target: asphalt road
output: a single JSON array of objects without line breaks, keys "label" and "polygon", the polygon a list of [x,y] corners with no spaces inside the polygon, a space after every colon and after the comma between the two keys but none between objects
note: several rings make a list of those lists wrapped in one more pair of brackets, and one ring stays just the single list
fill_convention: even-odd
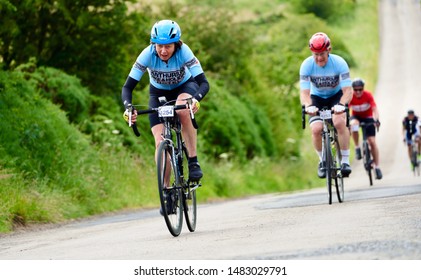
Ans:
[{"label": "asphalt road", "polygon": [[421,61],[421,15],[420,2],[415,0],[382,0],[380,7],[381,43],[380,74],[375,92],[381,115],[382,125],[378,138],[384,179],[375,183],[374,187],[368,187],[368,180],[359,161],[353,164],[353,174],[346,182],[345,203],[339,204],[336,199],[332,205],[327,205],[327,196],[325,188],[283,195],[268,195],[219,203],[200,205],[197,232],[189,233],[185,225],[180,237],[173,238],[167,230],[163,220],[157,210],[148,210],[95,218],[73,223],[0,237],[0,259],[103,259],[292,259],[421,259],[421,178],[414,177],[409,168],[409,163],[400,132],[401,120],[409,107],[421,112],[418,82],[421,75],[420,65]]}]

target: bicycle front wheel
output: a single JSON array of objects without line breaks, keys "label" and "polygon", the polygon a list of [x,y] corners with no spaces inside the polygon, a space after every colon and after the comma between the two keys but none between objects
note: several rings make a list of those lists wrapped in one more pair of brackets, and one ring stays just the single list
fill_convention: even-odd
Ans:
[{"label": "bicycle front wheel", "polygon": [[178,236],[181,232],[183,220],[183,210],[181,189],[177,185],[177,175],[175,171],[174,161],[172,159],[172,150],[170,144],[166,141],[162,141],[158,147],[157,162],[158,188],[161,205],[161,213],[164,217],[167,226],[170,232],[174,236]]},{"label": "bicycle front wheel", "polygon": [[342,159],[339,143],[336,138],[336,164],[337,170],[335,178],[335,184],[337,196],[339,203],[345,202],[344,201],[344,179],[341,172],[340,171],[340,166]]},{"label": "bicycle front wheel", "polygon": [[411,160],[413,168],[414,176],[419,176],[420,174],[418,158],[418,153],[415,149],[412,151]]},{"label": "bicycle front wheel", "polygon": [[326,184],[326,185],[328,192],[328,203],[332,205],[332,183],[333,179],[332,175],[333,165],[333,160],[331,144],[329,135],[325,133],[323,141],[323,147],[325,163]]},{"label": "bicycle front wheel", "polygon": [[369,179],[370,186],[374,185],[373,184],[372,171],[372,164],[371,155],[368,142],[366,140],[363,144],[363,150],[364,166],[368,175]]},{"label": "bicycle front wheel", "polygon": [[195,184],[191,184],[188,179],[188,152],[185,146],[183,144],[182,169],[182,175],[181,173],[183,188],[183,206],[186,223],[188,228],[190,232],[194,232],[196,228],[197,214],[196,193]]},{"label": "bicycle front wheel", "polygon": [[345,202],[344,201],[344,180],[342,176],[343,175],[339,175],[339,176],[335,178],[335,182],[336,188],[337,196],[339,203]]}]

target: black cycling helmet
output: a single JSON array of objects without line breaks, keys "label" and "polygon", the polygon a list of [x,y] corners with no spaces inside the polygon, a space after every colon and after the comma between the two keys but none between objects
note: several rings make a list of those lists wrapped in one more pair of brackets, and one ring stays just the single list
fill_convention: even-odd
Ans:
[{"label": "black cycling helmet", "polygon": [[359,78],[355,78],[352,83],[352,86],[353,88],[358,87],[364,87],[365,83],[363,79]]},{"label": "black cycling helmet", "polygon": [[414,115],[414,110],[410,109],[411,110],[408,110],[407,114],[410,115]]}]

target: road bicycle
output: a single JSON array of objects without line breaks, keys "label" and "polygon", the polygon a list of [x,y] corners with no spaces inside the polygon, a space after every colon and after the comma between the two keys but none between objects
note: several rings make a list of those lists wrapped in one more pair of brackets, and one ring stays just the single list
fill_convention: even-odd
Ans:
[{"label": "road bicycle", "polygon": [[[181,132],[182,128],[177,112],[179,110],[189,110],[191,119],[194,127],[198,128],[192,109],[192,98],[185,99],[186,104],[182,105],[174,105],[175,100],[167,102],[165,97],[159,98],[161,106],[137,111],[137,115],[148,114],[158,114],[164,126],[162,137],[162,142],[159,144],[157,152],[157,168],[158,188],[161,206],[161,213],[164,217],[168,229],[173,236],[177,236],[181,233],[183,222],[183,212],[189,232],[194,232],[196,228],[197,216],[197,206],[196,189],[202,185],[199,181],[191,181],[188,177],[188,151],[183,141]],[[138,137],[140,134],[135,124],[131,125],[131,118],[132,111],[136,106],[130,105],[128,109],[129,113],[129,126],[132,126],[134,132]],[[175,132],[175,141],[173,141],[173,135]]]},{"label": "road bicycle", "polygon": [[[372,165],[374,161],[372,155],[369,143],[368,142],[366,132],[368,127],[375,124],[373,123],[375,122],[362,122],[361,121],[360,126],[362,130],[363,139],[362,146],[362,154],[364,167],[366,171],[369,178],[369,182],[371,187],[373,184],[373,165]],[[377,130],[378,132],[378,128],[377,126]]]},{"label": "road bicycle", "polygon": [[420,176],[420,162],[418,159],[419,152],[418,149],[418,143],[415,135],[413,134],[412,133],[412,138],[411,143],[412,141],[411,150],[411,160],[412,170],[414,174],[414,176]]},{"label": "road bicycle", "polygon": [[[323,169],[326,174],[326,185],[328,192],[328,203],[332,205],[332,185],[334,185],[339,203],[344,202],[344,180],[341,171],[341,163],[342,157],[336,128],[333,126],[332,117],[332,110],[327,108],[322,108],[318,113],[319,116],[323,123],[322,136],[322,159],[324,163]],[[305,115],[306,115],[305,106],[302,106],[302,128],[305,129],[305,122],[306,124]],[[349,127],[349,110],[346,104],[346,126]]]}]

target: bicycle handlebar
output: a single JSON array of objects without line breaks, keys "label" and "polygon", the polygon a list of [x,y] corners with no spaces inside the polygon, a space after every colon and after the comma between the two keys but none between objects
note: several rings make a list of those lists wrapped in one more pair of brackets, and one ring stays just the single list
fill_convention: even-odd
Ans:
[{"label": "bicycle handlebar", "polygon": [[367,127],[373,125],[376,127],[376,131],[379,132],[380,124],[380,122],[378,121],[374,121],[374,120],[370,122],[361,122],[358,124],[362,127]]},{"label": "bicycle handlebar", "polygon": [[306,116],[305,118],[306,113],[305,109],[305,105],[302,105],[302,129],[305,129],[306,125]]},{"label": "bicycle handlebar", "polygon": [[[195,118],[194,115],[192,108],[192,98],[189,98],[184,100],[188,102],[186,104],[178,105],[171,105],[169,106],[173,106],[174,111],[180,110],[187,109],[190,111],[190,115],[193,127],[197,130],[199,128]],[[129,126],[131,126],[135,135],[138,137],[140,136],[140,133],[137,128],[136,123],[135,123],[131,125],[131,116],[133,108],[131,105],[128,107],[129,111]],[[147,114],[158,113],[159,107],[155,108],[151,108],[144,110],[139,110],[137,111],[137,115]]]},{"label": "bicycle handlebar", "polygon": [[[307,114],[305,110],[305,105],[302,105],[302,129],[305,129],[306,125],[305,123],[306,121],[305,115]],[[345,105],[346,121],[346,127],[349,127],[349,105],[347,104]],[[334,111],[332,110],[331,110],[332,112]]]}]

